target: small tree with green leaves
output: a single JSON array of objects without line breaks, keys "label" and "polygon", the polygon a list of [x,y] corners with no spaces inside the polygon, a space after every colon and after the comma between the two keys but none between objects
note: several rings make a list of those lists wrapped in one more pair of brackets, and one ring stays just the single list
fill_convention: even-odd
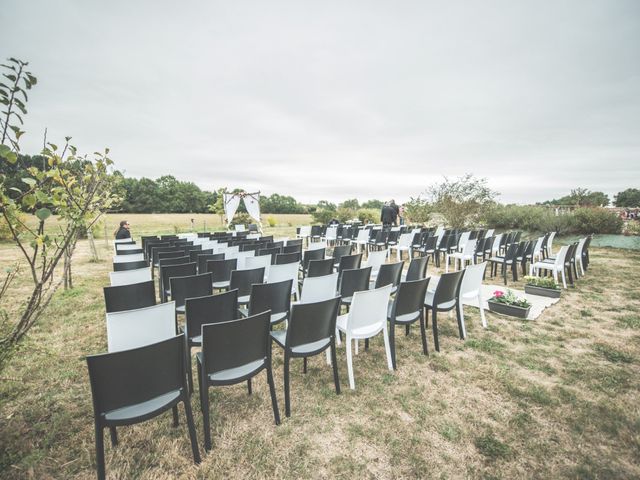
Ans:
[{"label": "small tree with green leaves", "polygon": [[429,221],[432,213],[432,206],[427,200],[419,196],[415,198],[410,197],[410,200],[404,204],[405,211],[405,215],[410,223],[425,224]]}]

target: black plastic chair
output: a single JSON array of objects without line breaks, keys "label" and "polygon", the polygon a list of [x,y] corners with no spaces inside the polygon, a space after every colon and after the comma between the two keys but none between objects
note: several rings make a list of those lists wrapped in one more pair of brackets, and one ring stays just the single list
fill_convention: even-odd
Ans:
[{"label": "black plastic chair", "polygon": [[510,267],[512,271],[513,280],[517,282],[517,263],[516,256],[519,248],[519,244],[511,243],[503,256],[497,255],[492,257],[488,260],[491,266],[491,276],[494,277],[497,272],[497,266],[501,264],[501,273],[503,277],[505,286],[507,283],[507,267]]},{"label": "black plastic chair", "polygon": [[325,248],[320,248],[322,249],[307,250],[303,252],[302,263],[301,267],[303,271],[303,275],[305,276],[308,269],[308,265],[311,260],[321,260],[325,258]]},{"label": "black plastic chair", "polygon": [[[240,318],[237,299],[238,295],[237,289],[229,291],[207,296],[199,297],[187,298],[185,302],[185,332],[187,339],[187,346],[190,359],[191,357],[191,348],[202,346],[201,328],[203,324],[207,324],[224,322]],[[191,360],[188,363],[188,379],[190,392],[193,392],[193,382]]]},{"label": "black plastic chair", "polygon": [[119,250],[116,246],[116,255],[131,255],[140,254],[144,253],[144,250],[140,248],[139,249]]},{"label": "black plastic chair", "polygon": [[400,261],[400,262],[384,264],[380,266],[375,282],[375,289],[391,284],[393,288],[391,293],[394,294],[401,279],[402,272],[404,264],[404,261]]},{"label": "black plastic chair", "polygon": [[290,253],[298,253],[301,258],[302,254],[302,246],[301,244],[297,244],[295,245],[287,245],[282,247],[282,252],[283,254]]},{"label": "black plastic chair", "polygon": [[307,277],[314,277],[327,275],[333,273],[334,262],[333,258],[328,258],[321,260],[314,260],[310,261],[308,266]]},{"label": "black plastic chair", "polygon": [[349,245],[341,245],[334,248],[332,256],[334,265],[336,268],[339,266],[341,258],[344,256],[351,255],[352,251],[352,245],[348,244]]},{"label": "black plastic chair", "polygon": [[390,307],[388,314],[389,328],[389,339],[393,368],[396,369],[395,328],[396,325],[405,325],[405,335],[409,334],[410,325],[419,321],[422,340],[423,354],[428,355],[425,319],[423,306],[430,278],[423,278],[418,280],[402,282],[399,286],[393,302]]},{"label": "black plastic chair", "polygon": [[213,278],[211,273],[203,273],[197,275],[178,277],[170,277],[170,283],[171,299],[175,302],[177,314],[185,313],[185,302],[186,298],[195,297],[200,297],[212,295],[213,291],[212,286]]},{"label": "black plastic chair", "polygon": [[303,239],[299,238],[301,239],[295,239],[287,240],[286,246],[298,246],[302,247],[303,243]]},{"label": "black plastic chair", "polygon": [[200,249],[198,250],[193,250],[189,252],[190,262],[194,262],[198,263],[198,258],[200,255],[204,255],[213,254],[213,249]]},{"label": "black plastic chair", "polygon": [[257,255],[261,256],[264,255],[272,255],[272,258],[275,258],[275,256],[282,253],[282,247],[274,247],[270,248],[262,248],[257,251]]},{"label": "black plastic chair", "polygon": [[[271,326],[288,320],[291,304],[292,279],[280,282],[272,283],[258,283],[252,285],[248,309],[245,316],[255,315],[268,310],[270,311],[270,322]],[[245,313],[241,308],[241,313]]]},{"label": "black plastic chair", "polygon": [[201,462],[186,380],[185,356],[185,342],[183,334],[164,341],[131,350],[88,356],[87,361],[93,401],[95,432],[97,478],[101,480],[106,478],[104,452],[104,428],[110,428],[112,446],[116,446],[118,442],[116,427],[140,423],[155,417],[168,410],[173,408],[174,426],[178,426],[177,406],[181,401],[184,406],[192,451],[195,463]]},{"label": "black plastic chair", "polygon": [[242,270],[234,270],[231,272],[229,290],[238,289],[238,302],[240,305],[249,304],[250,296],[253,284],[259,284],[263,283],[265,270],[264,266],[259,268]]},{"label": "black plastic chair", "polygon": [[215,253],[217,254],[210,253],[205,254],[201,254],[197,255],[196,259],[198,271],[200,273],[207,273],[207,262],[210,260],[224,260],[224,253]]},{"label": "black plastic chair", "polygon": [[339,293],[342,298],[340,303],[343,305],[350,305],[354,293],[358,291],[363,291],[369,289],[370,278],[372,267],[367,267],[361,268],[343,270],[340,274],[339,281]]},{"label": "black plastic chair", "polygon": [[304,370],[306,374],[307,357],[318,355],[325,351],[329,348],[333,370],[333,375],[336,394],[340,394],[340,386],[337,367],[335,339],[336,323],[340,302],[340,296],[335,298],[316,303],[294,304],[291,308],[291,316],[287,330],[271,331],[271,338],[278,345],[284,349],[284,379],[285,413],[288,418],[291,414],[290,399],[290,358],[304,358]]},{"label": "black plastic chair", "polygon": [[362,252],[357,254],[349,255],[345,255],[341,257],[338,267],[338,271],[339,273],[345,270],[359,269],[361,265],[362,257]]},{"label": "black plastic chair", "polygon": [[426,278],[426,274],[428,266],[429,256],[425,256],[421,257],[413,258],[410,263],[407,272],[405,280],[408,281],[412,281],[421,279]]},{"label": "black plastic chair", "polygon": [[280,253],[276,254],[273,263],[277,265],[280,265],[300,262],[300,253],[296,252],[291,253]]},{"label": "black plastic chair", "polygon": [[263,370],[267,371],[267,378],[271,396],[272,406],[276,425],[280,425],[280,418],[272,373],[271,346],[269,331],[270,323],[270,312],[268,311],[243,319],[213,324],[202,325],[202,351],[197,354],[201,407],[203,414],[205,449],[211,450],[210,419],[210,410],[208,390],[210,386],[216,386],[236,384],[252,378]]},{"label": "black plastic chair", "polygon": [[138,260],[140,261],[128,262],[123,262],[113,263],[113,271],[122,271],[133,270],[143,268],[148,268],[150,263],[146,260]]},{"label": "black plastic chair", "polygon": [[186,256],[173,256],[165,258],[160,258],[158,263],[159,269],[165,266],[174,265],[178,265],[182,264],[191,263],[190,256]]},{"label": "black plastic chair", "polygon": [[228,289],[232,270],[237,270],[237,259],[228,259],[226,260],[208,260],[206,263],[206,271],[213,273],[213,289]]},{"label": "black plastic chair", "polygon": [[435,255],[436,267],[440,268],[440,255],[441,253],[446,256],[447,253],[449,253],[451,245],[455,242],[455,235],[448,234],[450,235],[445,234],[442,238],[434,253]]},{"label": "black plastic chair", "polygon": [[162,302],[166,302],[169,295],[171,295],[169,278],[174,277],[180,277],[196,275],[196,263],[186,263],[188,264],[169,265],[160,267],[160,297]]},{"label": "black plastic chair", "polygon": [[153,279],[148,281],[128,285],[104,287],[103,291],[105,300],[106,313],[138,309],[156,305],[155,287]]},{"label": "black plastic chair", "polygon": [[465,270],[460,270],[455,272],[443,274],[440,279],[434,293],[427,291],[424,303],[426,310],[425,324],[428,328],[429,312],[430,309],[432,313],[432,328],[433,332],[435,349],[439,352],[439,346],[437,322],[437,312],[449,311],[455,308],[459,331],[460,338],[464,340],[459,300],[459,290]]}]

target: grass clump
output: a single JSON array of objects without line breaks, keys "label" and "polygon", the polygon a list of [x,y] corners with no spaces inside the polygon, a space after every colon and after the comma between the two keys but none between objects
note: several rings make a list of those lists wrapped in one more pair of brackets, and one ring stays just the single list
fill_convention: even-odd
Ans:
[{"label": "grass clump", "polygon": [[512,454],[512,450],[508,445],[500,441],[491,433],[487,433],[475,439],[474,443],[478,451],[488,459],[493,461],[501,459],[508,459]]},{"label": "grass clump", "polygon": [[603,355],[609,362],[616,363],[630,363],[635,359],[631,355],[627,353],[617,349],[607,344],[601,343],[596,343],[593,348],[597,352]]}]

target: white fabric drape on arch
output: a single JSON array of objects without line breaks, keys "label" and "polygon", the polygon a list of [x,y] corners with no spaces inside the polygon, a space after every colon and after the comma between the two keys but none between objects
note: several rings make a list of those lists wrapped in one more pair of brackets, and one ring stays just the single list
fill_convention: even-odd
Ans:
[{"label": "white fabric drape on arch", "polygon": [[242,193],[224,193],[223,196],[225,215],[226,215],[228,226],[232,221],[234,216],[239,206],[241,200],[242,200],[249,215],[256,220],[261,228],[260,209],[259,200],[261,192],[251,193],[240,192]]},{"label": "white fabric drape on arch", "polygon": [[250,216],[256,220],[261,225],[259,198],[259,194],[248,194],[243,198],[246,209]]},{"label": "white fabric drape on arch", "polygon": [[227,223],[230,224],[240,204],[241,196],[237,194],[231,194],[225,193],[223,197],[225,215],[227,219]]}]

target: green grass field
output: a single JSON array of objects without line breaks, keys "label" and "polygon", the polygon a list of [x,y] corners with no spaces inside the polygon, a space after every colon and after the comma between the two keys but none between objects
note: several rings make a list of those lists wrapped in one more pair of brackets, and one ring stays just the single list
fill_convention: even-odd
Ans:
[{"label": "green grass field", "polygon": [[[459,341],[454,319],[441,316],[441,353],[434,353],[430,336],[430,357],[423,356],[417,327],[407,336],[397,330],[398,371],[387,371],[382,338],[376,338],[367,352],[361,350],[354,360],[356,391],[348,389],[344,345],[337,352],[343,394],[335,395],[331,373],[322,356],[311,358],[306,376],[300,360],[292,362],[292,418],[284,418],[281,351],[274,346],[275,382],[284,423],[274,426],[265,375],[254,379],[254,395],[248,396],[244,385],[211,389],[213,451],[204,455],[201,415],[196,393],[191,399],[204,462],[193,465],[182,410],[180,427],[172,429],[170,412],[136,427],[121,427],[119,447],[106,446],[107,475],[111,478],[358,478],[640,478],[640,290],[638,286],[640,252],[611,249],[592,249],[591,269],[575,288],[564,291],[562,301],[546,310],[537,321],[522,321],[487,313],[489,329],[482,329],[477,309],[466,308],[468,340]],[[108,284],[111,249],[97,241],[102,261],[91,264],[86,240],[79,243],[75,261],[75,289],[57,294],[46,315],[21,346],[10,365],[0,375],[0,478],[95,478],[92,408],[85,356],[107,350],[102,287]],[[190,216],[154,215],[127,215],[135,235],[173,228],[188,229]],[[301,218],[277,220],[283,225],[271,230],[276,236],[290,236]],[[0,247],[0,267],[7,267],[16,257],[15,248],[3,243]],[[6,308],[15,311],[26,284],[21,278],[12,290],[14,301]],[[120,216],[109,216],[108,229],[113,229]],[[428,274],[438,273],[430,264]]]}]

